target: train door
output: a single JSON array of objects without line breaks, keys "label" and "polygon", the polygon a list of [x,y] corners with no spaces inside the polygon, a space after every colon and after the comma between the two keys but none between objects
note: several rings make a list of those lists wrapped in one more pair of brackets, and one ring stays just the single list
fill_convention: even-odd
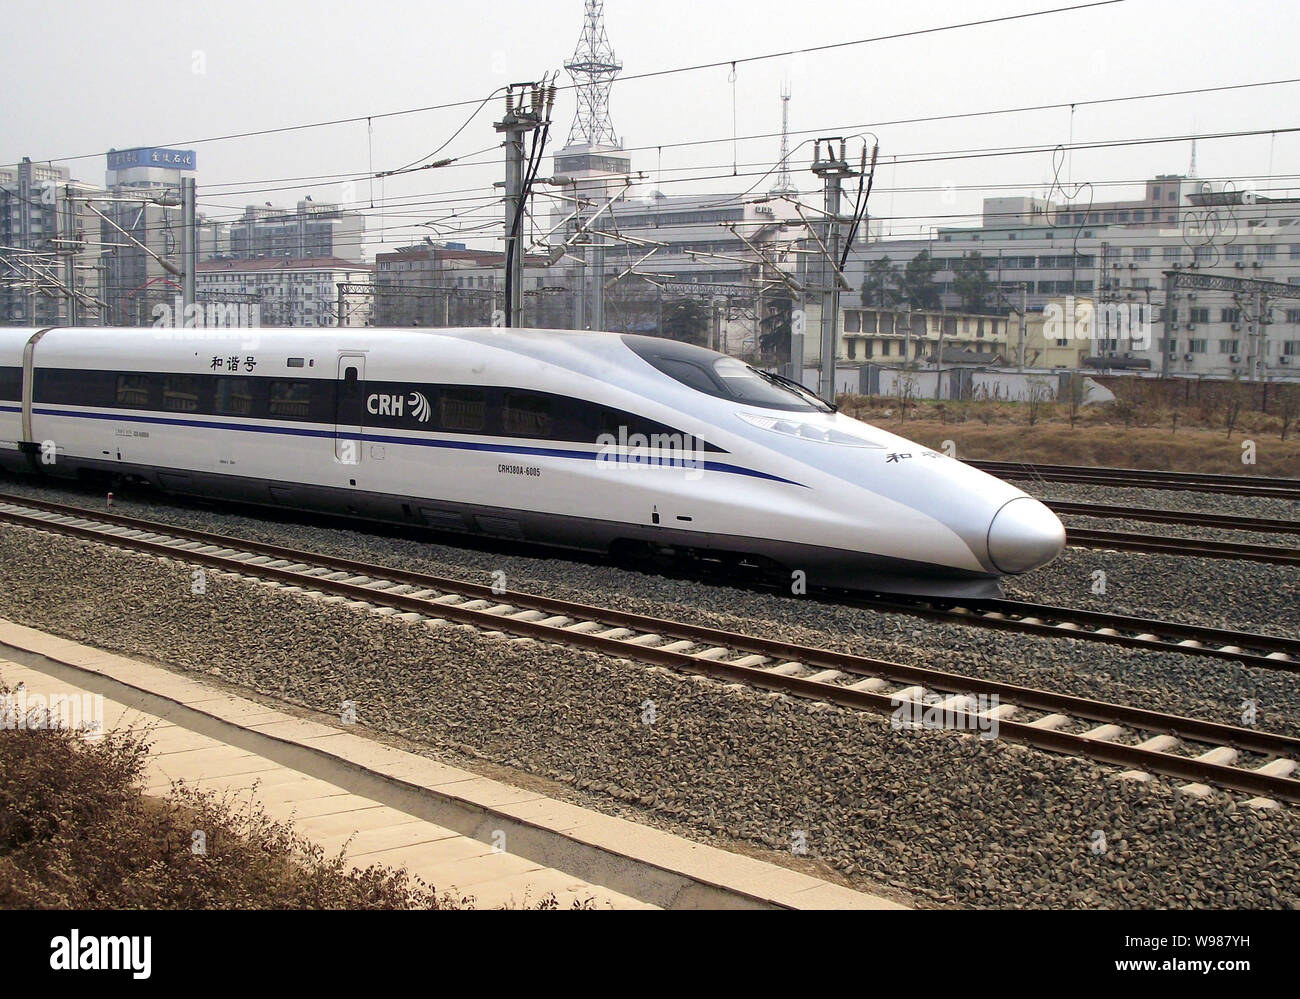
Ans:
[{"label": "train door", "polygon": [[362,438],[364,419],[365,356],[361,354],[342,354],[338,361],[335,425],[335,457],[340,464],[360,465],[362,457]]}]

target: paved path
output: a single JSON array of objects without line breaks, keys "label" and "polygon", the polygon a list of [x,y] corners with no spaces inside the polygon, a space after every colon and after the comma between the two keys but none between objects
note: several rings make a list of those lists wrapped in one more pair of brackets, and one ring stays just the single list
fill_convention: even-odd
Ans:
[{"label": "paved path", "polygon": [[366,738],[362,728],[330,726],[290,715],[186,676],[0,620],[0,680],[12,687],[25,682],[27,694],[101,695],[106,727],[151,726],[153,746],[146,773],[150,792],[164,794],[175,780],[256,798],[272,818],[288,821],[332,856],[347,842],[349,859],[357,866],[403,866],[430,885],[474,896],[480,908],[522,904],[553,893],[562,908],[586,898],[599,908],[905,908],[889,900],[846,888],[801,872],[723,850],[510,785]]}]

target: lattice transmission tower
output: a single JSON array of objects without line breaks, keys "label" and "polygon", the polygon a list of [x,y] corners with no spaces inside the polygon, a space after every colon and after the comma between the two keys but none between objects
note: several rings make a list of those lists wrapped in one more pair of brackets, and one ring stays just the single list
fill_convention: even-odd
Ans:
[{"label": "lattice transmission tower", "polygon": [[781,94],[782,104],[782,133],[779,166],[774,187],[770,191],[770,195],[798,195],[798,190],[792,179],[789,163],[790,152],[789,145],[789,110],[792,93],[788,84],[783,86]]},{"label": "lattice transmission tower", "polygon": [[613,81],[622,69],[622,64],[617,60],[608,39],[603,21],[603,0],[586,0],[584,27],[575,53],[565,66],[576,87],[577,109],[567,145],[586,144],[618,147],[620,143],[614,132],[609,112],[609,96]]}]

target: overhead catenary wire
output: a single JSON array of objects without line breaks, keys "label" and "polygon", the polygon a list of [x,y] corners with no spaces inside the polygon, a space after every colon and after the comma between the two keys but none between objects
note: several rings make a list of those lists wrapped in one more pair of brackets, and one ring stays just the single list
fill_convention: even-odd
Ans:
[{"label": "overhead catenary wire", "polygon": [[[917,29],[745,57],[738,57],[619,76],[612,82],[620,84],[706,70],[725,66],[758,62],[930,35],[1116,5],[1128,0],[1090,0],[1084,3]],[[156,144],[162,147],[198,146],[210,143],[366,122],[369,128],[377,120],[485,104],[500,92],[500,87],[486,98],[472,98],[419,107],[253,130]],[[102,150],[91,153],[43,158],[39,162],[69,162],[103,156]],[[577,84],[556,85],[556,92],[576,90]]]}]

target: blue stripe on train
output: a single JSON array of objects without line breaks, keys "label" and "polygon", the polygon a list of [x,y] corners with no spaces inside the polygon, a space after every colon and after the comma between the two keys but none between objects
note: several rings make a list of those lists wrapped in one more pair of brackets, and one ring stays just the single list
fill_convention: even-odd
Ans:
[{"label": "blue stripe on train", "polygon": [[[339,435],[333,430],[325,430],[214,421],[202,421],[150,416],[66,411],[33,407],[33,415],[105,420],[208,429],[215,428],[232,431],[332,439]],[[510,445],[470,441],[419,438],[363,433],[360,438],[365,442],[455,449],[543,457],[567,458],[582,460],[597,460],[602,457],[599,452],[517,445]],[[687,467],[747,476],[803,487],[801,483],[778,476],[721,462],[706,461],[698,462],[671,461],[659,463],[676,467]],[[0,411],[20,412],[20,408],[0,407]]]}]

